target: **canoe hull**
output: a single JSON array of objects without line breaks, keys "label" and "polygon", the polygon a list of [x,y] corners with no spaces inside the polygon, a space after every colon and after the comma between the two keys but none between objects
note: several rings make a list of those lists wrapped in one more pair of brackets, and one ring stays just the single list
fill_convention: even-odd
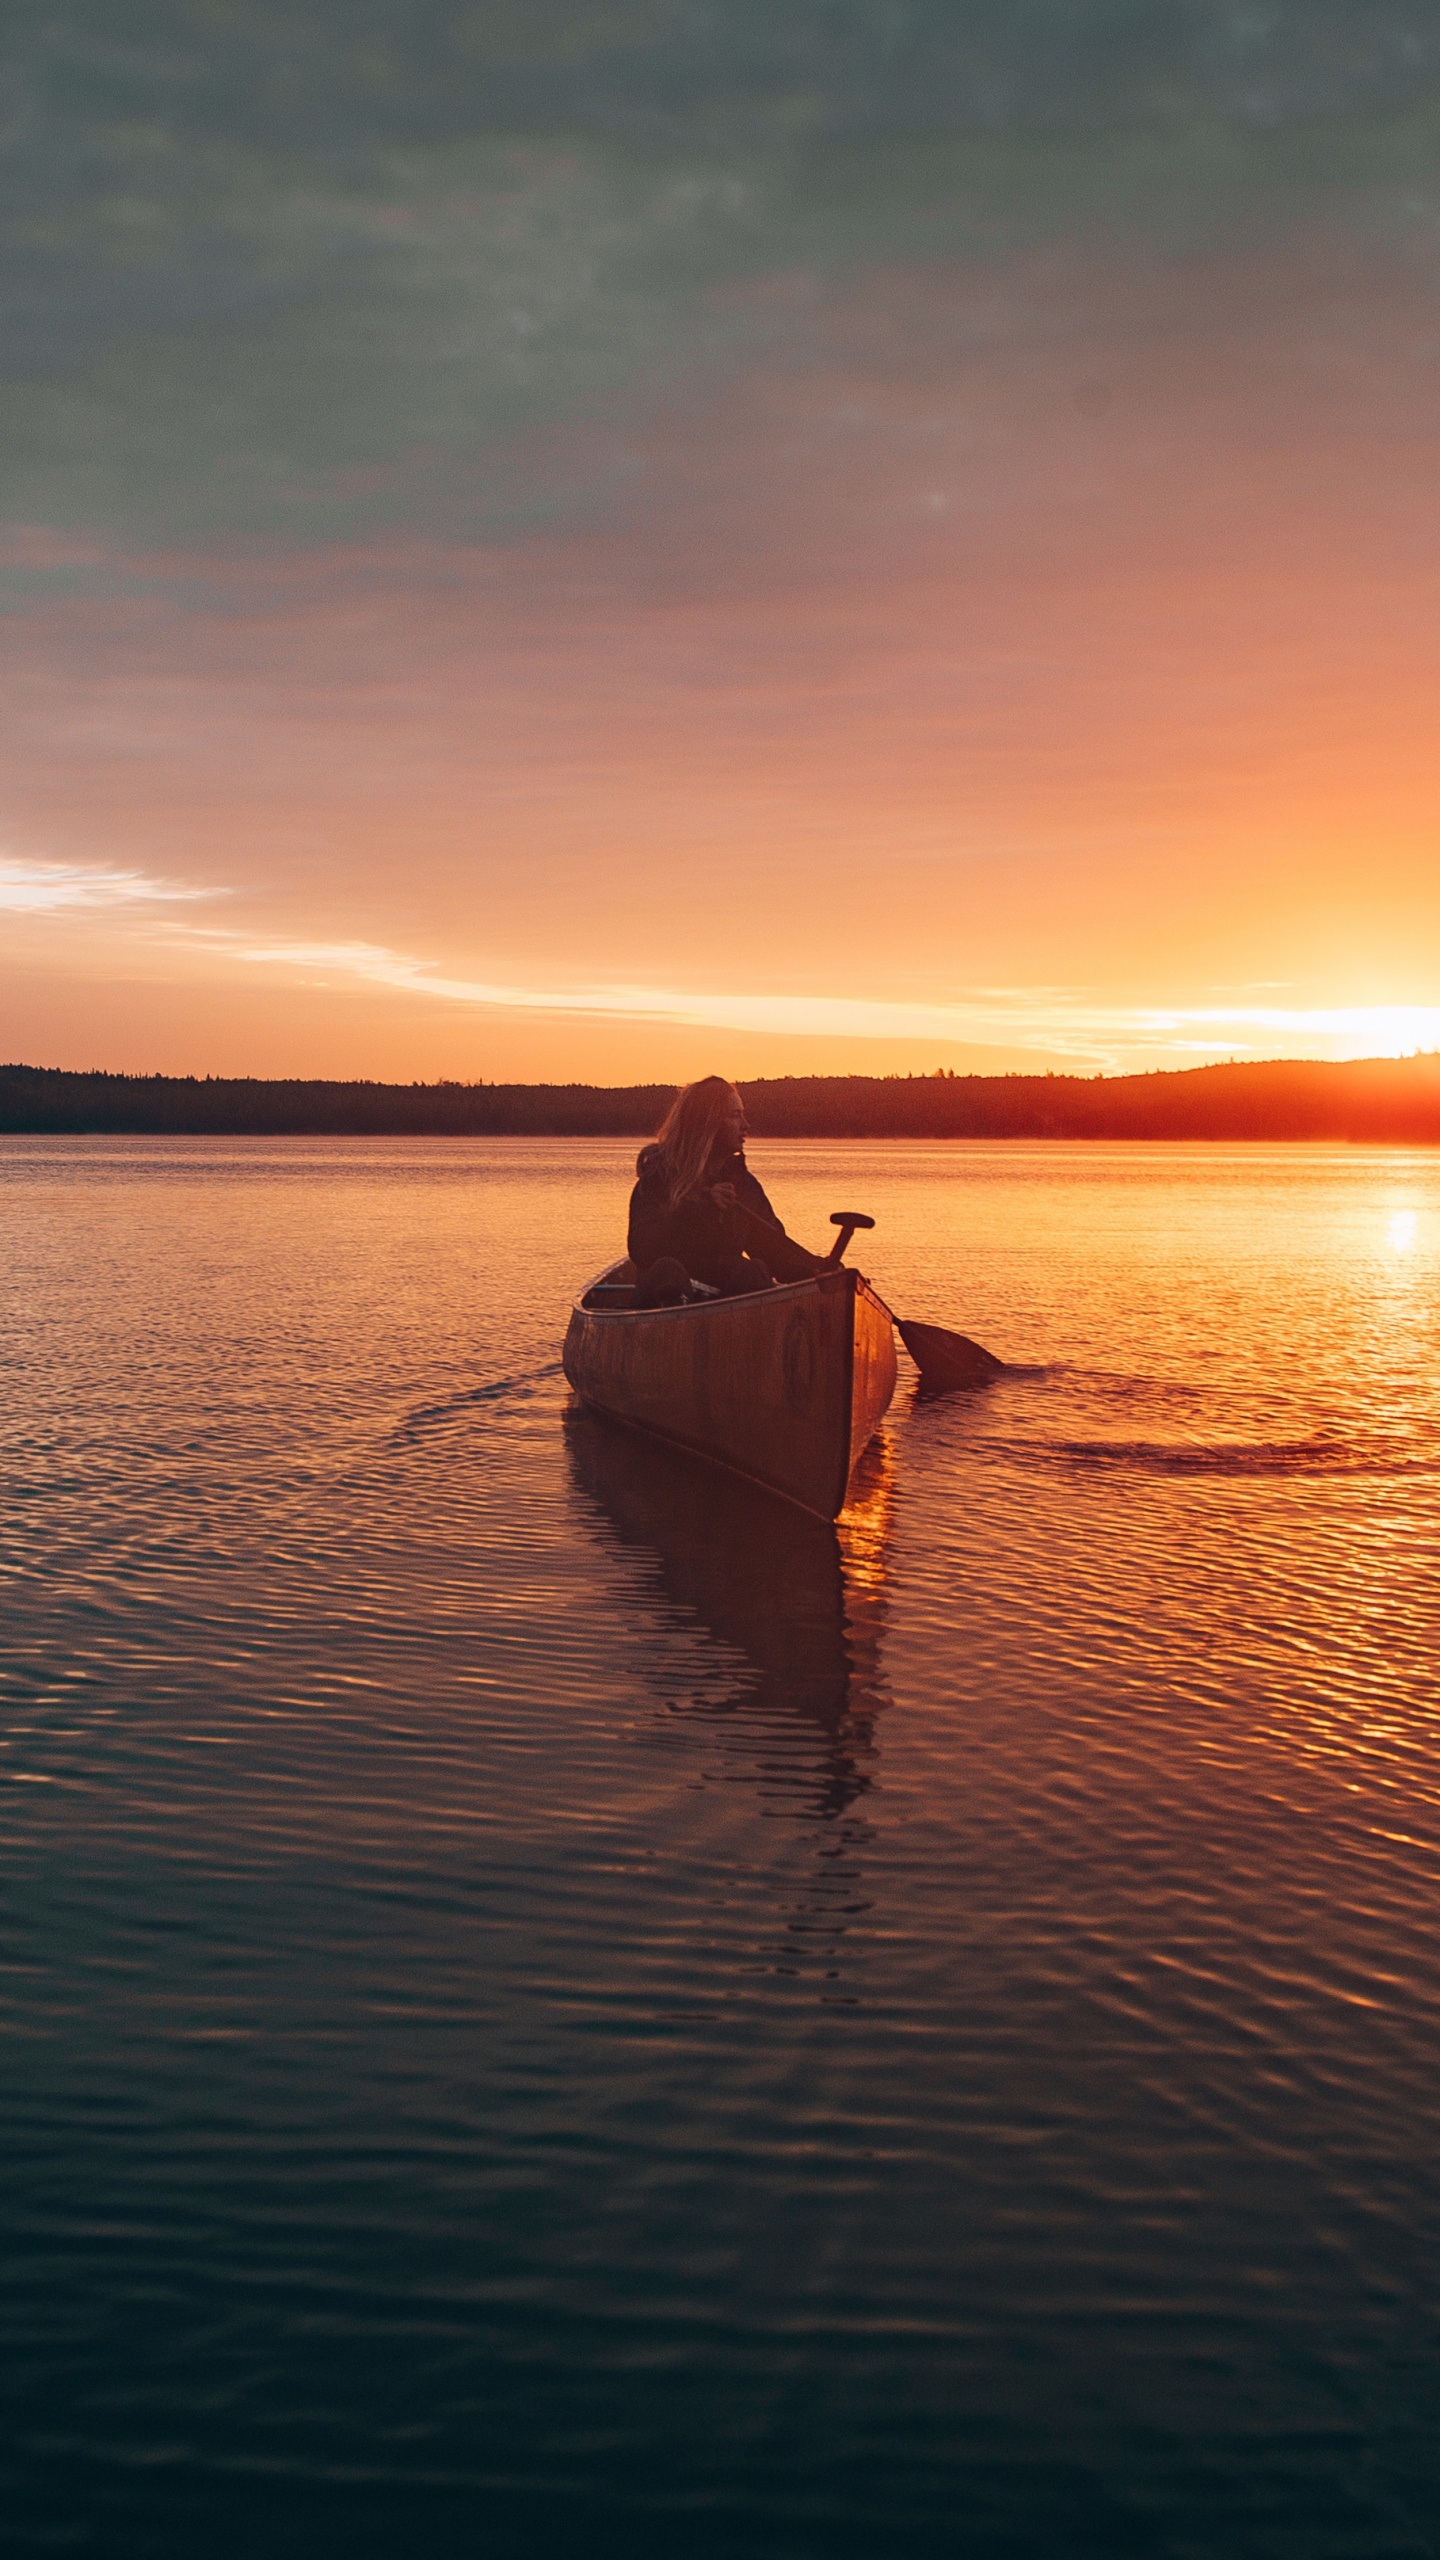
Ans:
[{"label": "canoe hull", "polygon": [[856,1272],[841,1267],[800,1283],[693,1306],[617,1311],[575,1305],[562,1354],[565,1372],[576,1393],[598,1410],[765,1486],[820,1517],[833,1520],[844,1506],[851,1469],[883,1417],[895,1388],[896,1364],[890,1316]]}]

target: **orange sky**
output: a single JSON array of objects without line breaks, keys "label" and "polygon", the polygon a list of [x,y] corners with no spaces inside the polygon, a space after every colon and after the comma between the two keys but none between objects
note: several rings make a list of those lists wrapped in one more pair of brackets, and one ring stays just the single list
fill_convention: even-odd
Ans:
[{"label": "orange sky", "polygon": [[[250,381],[289,321],[144,322],[40,382],[23,511],[7,531],[6,689],[12,711],[0,847],[0,1048],[32,1063],[174,1071],[596,1079],[951,1066],[1121,1068],[1232,1055],[1341,1055],[1440,1044],[1439,385],[1436,194],[1416,132],[1370,121],[1341,148],[1332,122],[1279,184],[1274,135],[1159,154],[1148,126],[1126,147],[1037,138],[873,146],[856,207],[792,195],[734,249],[654,282],[674,169],[631,171],[631,282],[571,270],[600,215],[585,197],[553,297],[551,374],[517,417],[477,371],[472,415],[428,341],[414,396],[356,376],[349,341],[314,354],[298,459]],[[593,143],[523,154],[459,187],[452,136],[444,169],[416,159],[394,218],[425,236],[374,328],[373,363],[401,365],[418,321],[479,330],[514,245],[494,206],[512,209],[536,267],[558,206],[621,184]]]}]

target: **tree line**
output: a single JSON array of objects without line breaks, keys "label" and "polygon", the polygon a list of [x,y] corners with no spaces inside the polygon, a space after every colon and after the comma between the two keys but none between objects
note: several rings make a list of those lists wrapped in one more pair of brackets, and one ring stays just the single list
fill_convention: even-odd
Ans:
[{"label": "tree line", "polygon": [[[1275,1061],[1091,1078],[1061,1074],[984,1076],[790,1077],[741,1083],[752,1131],[760,1138],[1294,1140],[1440,1144],[1440,1054],[1347,1062]],[[136,1076],[0,1066],[0,1133],[44,1135],[307,1136],[591,1136],[638,1138],[653,1133],[675,1093],[674,1086],[516,1085]]]}]

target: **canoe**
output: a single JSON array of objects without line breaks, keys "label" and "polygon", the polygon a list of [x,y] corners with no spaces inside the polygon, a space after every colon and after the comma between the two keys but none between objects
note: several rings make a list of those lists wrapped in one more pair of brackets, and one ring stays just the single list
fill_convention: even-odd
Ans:
[{"label": "canoe", "polygon": [[575,1393],[595,1409],[776,1492],[822,1519],[835,1520],[844,1506],[852,1469],[888,1409],[897,1377],[891,1316],[857,1272],[839,1265],[800,1282],[692,1305],[636,1310],[625,1264],[600,1273],[574,1304],[565,1340],[562,1365]]}]

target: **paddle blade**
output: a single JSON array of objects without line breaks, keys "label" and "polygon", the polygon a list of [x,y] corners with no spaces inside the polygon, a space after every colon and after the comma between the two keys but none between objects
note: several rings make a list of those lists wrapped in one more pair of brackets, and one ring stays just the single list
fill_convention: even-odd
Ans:
[{"label": "paddle blade", "polygon": [[897,1328],[908,1352],[920,1371],[923,1384],[927,1390],[940,1391],[984,1385],[1001,1373],[1007,1365],[969,1338],[958,1333],[930,1325],[897,1319]]}]

